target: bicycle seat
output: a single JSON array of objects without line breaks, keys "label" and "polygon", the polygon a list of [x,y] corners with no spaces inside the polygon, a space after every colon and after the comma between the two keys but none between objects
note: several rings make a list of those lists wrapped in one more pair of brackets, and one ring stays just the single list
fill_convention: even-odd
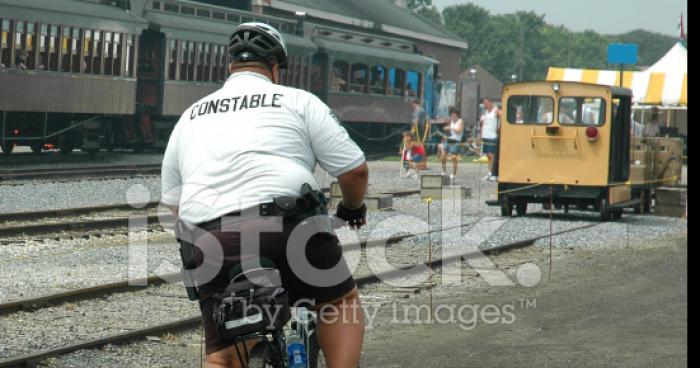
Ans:
[{"label": "bicycle seat", "polygon": [[272,287],[282,286],[281,277],[277,265],[271,259],[264,257],[255,257],[244,260],[230,269],[228,273],[228,278],[232,284],[238,281],[247,280],[259,286]]}]

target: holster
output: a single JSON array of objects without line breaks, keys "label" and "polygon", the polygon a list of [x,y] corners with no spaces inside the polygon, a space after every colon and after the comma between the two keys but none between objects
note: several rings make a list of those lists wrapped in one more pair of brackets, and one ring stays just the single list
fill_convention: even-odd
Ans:
[{"label": "holster", "polygon": [[179,251],[181,256],[183,267],[182,271],[183,279],[189,300],[194,301],[199,300],[199,293],[197,289],[196,282],[193,272],[197,267],[195,258],[196,248],[194,243],[196,238],[196,231],[189,228],[182,220],[177,220],[175,227],[175,231],[176,237],[180,245]]}]

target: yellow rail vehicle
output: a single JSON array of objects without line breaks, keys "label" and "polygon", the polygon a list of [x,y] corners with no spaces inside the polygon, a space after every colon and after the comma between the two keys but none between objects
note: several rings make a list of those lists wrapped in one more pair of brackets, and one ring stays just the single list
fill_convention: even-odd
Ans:
[{"label": "yellow rail vehicle", "polygon": [[511,216],[514,209],[519,216],[526,215],[528,204],[540,202],[546,209],[553,205],[559,208],[573,206],[582,209],[595,208],[605,220],[621,218],[624,208],[636,206],[640,200],[632,198],[629,182],[631,137],[630,128],[632,91],[628,89],[573,82],[526,82],[505,86],[503,98],[505,111],[502,117],[499,168],[498,201],[503,216]]}]

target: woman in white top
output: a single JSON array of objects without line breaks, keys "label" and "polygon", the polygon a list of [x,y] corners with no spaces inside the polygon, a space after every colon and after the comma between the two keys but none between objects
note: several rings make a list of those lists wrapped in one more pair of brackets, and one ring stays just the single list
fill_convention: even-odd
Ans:
[{"label": "woman in white top", "polygon": [[496,178],[493,174],[493,160],[498,148],[498,135],[500,128],[500,124],[501,112],[499,108],[493,105],[492,101],[488,98],[483,99],[484,113],[481,119],[481,135],[483,147],[482,150],[482,155],[486,155],[488,158],[488,163],[489,173],[483,180],[496,180]]},{"label": "woman in white top", "polygon": [[455,108],[451,108],[450,111],[451,120],[448,125],[446,125],[444,129],[449,135],[446,142],[444,144],[444,148],[441,155],[442,167],[442,174],[446,176],[447,169],[446,167],[448,158],[452,159],[453,163],[453,173],[449,176],[453,181],[456,176],[460,157],[462,139],[465,132],[465,128],[463,120],[460,117],[460,112]]}]

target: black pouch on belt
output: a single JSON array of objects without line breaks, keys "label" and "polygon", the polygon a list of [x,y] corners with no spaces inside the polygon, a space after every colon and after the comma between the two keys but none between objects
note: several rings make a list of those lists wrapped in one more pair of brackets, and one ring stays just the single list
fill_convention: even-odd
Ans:
[{"label": "black pouch on belt", "polygon": [[196,247],[194,244],[196,234],[182,220],[178,220],[175,225],[175,234],[179,244],[180,244],[180,253],[183,266],[183,279],[189,300],[194,301],[198,300],[199,296],[193,271],[197,268],[195,257],[195,251]]}]

